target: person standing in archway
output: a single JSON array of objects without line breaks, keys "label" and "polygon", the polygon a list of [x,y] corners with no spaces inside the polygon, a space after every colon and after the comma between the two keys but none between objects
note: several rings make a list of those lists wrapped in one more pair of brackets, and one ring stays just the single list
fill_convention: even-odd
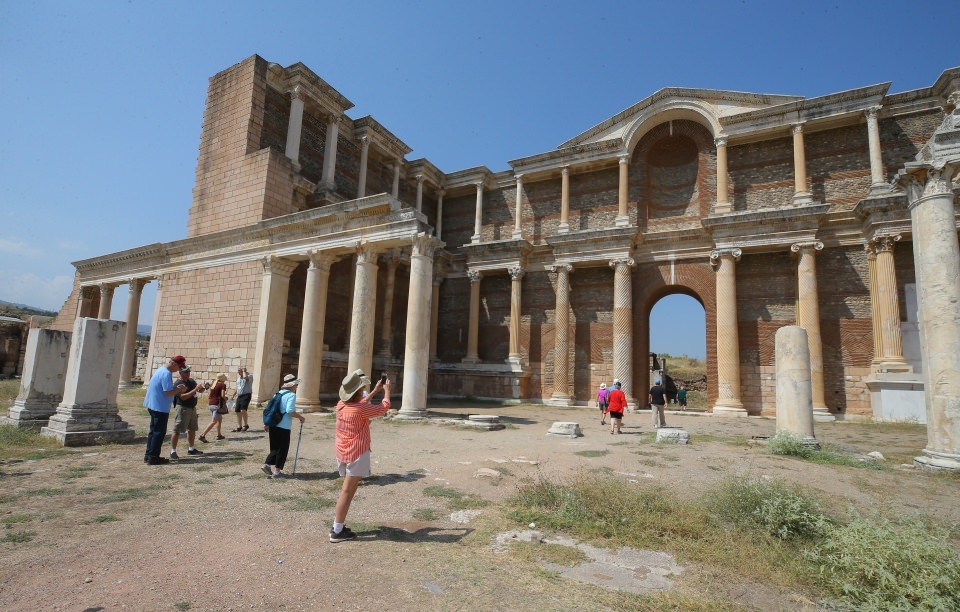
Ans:
[{"label": "person standing in archway", "polygon": [[664,412],[666,400],[665,392],[660,379],[655,379],[655,385],[649,390],[648,400],[651,406],[654,428],[658,429],[666,426],[665,421],[665,412]]}]

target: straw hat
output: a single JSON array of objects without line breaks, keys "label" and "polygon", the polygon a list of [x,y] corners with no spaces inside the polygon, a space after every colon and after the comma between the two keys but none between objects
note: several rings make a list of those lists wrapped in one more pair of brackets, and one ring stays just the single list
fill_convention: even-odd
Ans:
[{"label": "straw hat", "polygon": [[290,389],[296,386],[300,383],[300,379],[292,374],[287,374],[284,378],[280,389]]},{"label": "straw hat", "polygon": [[600,388],[601,389],[606,389],[606,385],[605,383],[601,383]]},{"label": "straw hat", "polygon": [[346,402],[351,398],[362,388],[369,388],[371,384],[370,380],[366,376],[363,371],[358,369],[344,378],[339,391],[339,395],[342,401]]}]

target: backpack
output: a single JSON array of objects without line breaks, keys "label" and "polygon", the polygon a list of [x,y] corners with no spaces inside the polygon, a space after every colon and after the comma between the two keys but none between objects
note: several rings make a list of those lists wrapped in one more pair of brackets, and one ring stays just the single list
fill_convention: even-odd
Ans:
[{"label": "backpack", "polygon": [[264,410],[263,417],[263,424],[269,427],[276,427],[284,417],[282,402],[282,395],[284,391],[280,389],[267,404]]}]

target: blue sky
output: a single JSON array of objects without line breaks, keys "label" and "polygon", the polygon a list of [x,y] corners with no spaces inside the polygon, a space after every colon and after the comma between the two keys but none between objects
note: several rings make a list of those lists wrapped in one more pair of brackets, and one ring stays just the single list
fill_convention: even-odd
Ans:
[{"label": "blue sky", "polygon": [[[815,96],[890,80],[894,92],[930,85],[945,68],[960,65],[960,46],[944,24],[958,9],[957,1],[926,2],[922,11],[907,16],[903,2],[471,2],[14,2],[0,0],[0,117],[0,299],[57,310],[69,293],[73,275],[71,261],[185,236],[207,78],[255,53],[284,66],[301,60],[356,104],[349,116],[372,115],[414,149],[407,159],[425,157],[447,172],[478,165],[505,170],[508,160],[549,150],[667,85]],[[703,311],[690,298],[678,296],[655,307],[651,350],[703,356]],[[148,323],[153,309],[154,288],[148,284],[139,320]],[[115,298],[114,317],[123,317],[126,292],[120,287]],[[656,334],[673,329],[669,340]]]}]

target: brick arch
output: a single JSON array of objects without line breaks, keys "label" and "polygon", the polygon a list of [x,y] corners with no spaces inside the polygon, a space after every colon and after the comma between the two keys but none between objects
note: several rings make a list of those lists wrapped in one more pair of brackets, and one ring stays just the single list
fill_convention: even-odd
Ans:
[{"label": "brick arch", "polygon": [[715,403],[717,395],[716,370],[716,310],[715,273],[708,261],[677,261],[673,265],[671,281],[671,262],[658,262],[638,265],[633,276],[634,349],[633,356],[635,391],[642,407],[646,399],[646,390],[650,385],[647,363],[649,352],[649,325],[650,313],[657,302],[668,295],[683,294],[694,298],[703,306],[705,313],[706,367],[707,377],[707,409]]}]

